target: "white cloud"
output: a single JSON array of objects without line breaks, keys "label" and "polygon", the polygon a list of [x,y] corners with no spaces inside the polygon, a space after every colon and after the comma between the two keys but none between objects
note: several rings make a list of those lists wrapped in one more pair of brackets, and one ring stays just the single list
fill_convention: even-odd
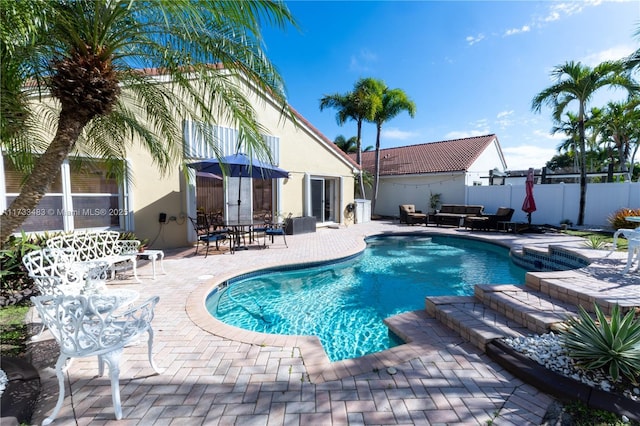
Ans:
[{"label": "white cloud", "polygon": [[497,116],[498,119],[503,119],[507,117],[512,116],[514,113],[513,109],[508,111],[503,111],[498,113]]},{"label": "white cloud", "polygon": [[401,130],[397,128],[388,128],[382,130],[381,137],[386,138],[384,139],[404,140],[419,136],[416,132],[407,131]]},{"label": "white cloud", "polygon": [[553,156],[557,154],[556,150],[552,148],[545,148],[533,145],[519,145],[521,146],[509,147],[503,147],[502,149],[508,169],[513,170],[525,170],[530,167],[539,168],[543,167]]},{"label": "white cloud", "polygon": [[528,32],[532,29],[531,28],[529,25],[524,25],[520,28],[513,28],[506,31],[504,35],[507,36],[509,36],[521,33]]},{"label": "white cloud", "polygon": [[471,130],[467,131],[454,131],[450,132],[445,135],[445,140],[456,139],[468,138],[470,137],[486,135],[489,132],[487,132],[480,130]]},{"label": "white cloud", "polygon": [[366,71],[371,71],[371,65],[377,61],[377,55],[369,50],[363,47],[358,54],[352,55],[350,60],[349,69],[351,71],[361,72]]},{"label": "white cloud", "polygon": [[636,48],[630,44],[626,45],[618,45],[602,51],[591,54],[579,60],[584,64],[592,67],[606,61],[614,61],[622,59],[628,56],[634,52]]},{"label": "white cloud", "polygon": [[485,38],[485,35],[481,33],[476,36],[467,36],[466,39],[467,43],[471,46],[481,41]]}]

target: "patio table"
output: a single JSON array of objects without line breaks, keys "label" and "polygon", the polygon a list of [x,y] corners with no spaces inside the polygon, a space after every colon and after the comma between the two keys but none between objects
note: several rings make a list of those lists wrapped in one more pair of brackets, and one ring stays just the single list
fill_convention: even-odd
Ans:
[{"label": "patio table", "polygon": [[247,222],[226,221],[225,226],[231,230],[232,236],[231,252],[233,253],[237,250],[248,250],[248,246],[240,244],[240,240],[243,235],[249,234],[250,242],[251,243],[253,239],[252,230],[254,226],[259,226],[264,225],[264,221],[245,221]]}]

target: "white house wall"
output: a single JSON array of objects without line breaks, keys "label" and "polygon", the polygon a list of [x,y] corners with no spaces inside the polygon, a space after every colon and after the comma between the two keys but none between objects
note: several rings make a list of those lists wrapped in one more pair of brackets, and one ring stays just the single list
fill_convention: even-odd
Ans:
[{"label": "white house wall", "polygon": [[506,164],[500,150],[496,138],[494,141],[489,145],[485,149],[472,164],[467,171],[466,184],[468,186],[472,186],[478,182],[484,185],[489,185],[489,171],[495,169],[502,171],[506,170]]}]

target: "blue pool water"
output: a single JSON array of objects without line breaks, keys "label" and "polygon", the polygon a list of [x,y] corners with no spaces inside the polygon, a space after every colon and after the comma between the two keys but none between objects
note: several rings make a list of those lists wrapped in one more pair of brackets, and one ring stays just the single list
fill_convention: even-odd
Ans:
[{"label": "blue pool water", "polygon": [[433,236],[429,237],[403,236],[399,237],[375,237],[367,240],[367,247],[363,254],[345,261],[318,266],[253,274],[250,278],[234,280],[225,288],[211,295],[206,302],[210,313],[225,323],[249,330],[275,334],[302,335],[315,335],[319,337],[328,356],[331,361],[353,358],[387,349],[401,343],[391,334],[382,319],[401,313],[424,308],[426,296],[447,295],[472,295],[475,284],[523,284],[526,271],[510,262],[507,248],[463,238]]}]

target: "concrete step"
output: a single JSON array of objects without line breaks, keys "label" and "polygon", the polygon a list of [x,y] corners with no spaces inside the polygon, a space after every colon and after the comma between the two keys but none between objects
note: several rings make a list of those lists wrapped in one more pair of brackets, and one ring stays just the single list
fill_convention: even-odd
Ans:
[{"label": "concrete step", "polygon": [[426,310],[429,315],[437,319],[443,324],[455,331],[465,340],[484,351],[487,343],[494,339],[509,336],[525,336],[531,333],[527,328],[501,314],[485,305],[473,296],[435,296],[426,298]]},{"label": "concrete step", "polygon": [[622,313],[640,306],[640,294],[632,288],[628,290],[619,282],[614,281],[607,283],[608,287],[603,287],[603,284],[594,278],[582,275],[575,271],[556,271],[554,272],[529,272],[526,276],[525,287],[549,296],[552,298],[574,306],[581,306],[589,312],[594,312],[594,304],[598,304],[605,313],[610,314],[615,304],[619,304]]},{"label": "concrete step", "polygon": [[547,294],[520,286],[510,285],[477,285],[474,290],[476,298],[485,305],[514,321],[526,327],[534,333],[542,334],[554,329],[555,325],[566,320],[568,316],[577,316],[577,308],[572,304],[553,298]]}]

